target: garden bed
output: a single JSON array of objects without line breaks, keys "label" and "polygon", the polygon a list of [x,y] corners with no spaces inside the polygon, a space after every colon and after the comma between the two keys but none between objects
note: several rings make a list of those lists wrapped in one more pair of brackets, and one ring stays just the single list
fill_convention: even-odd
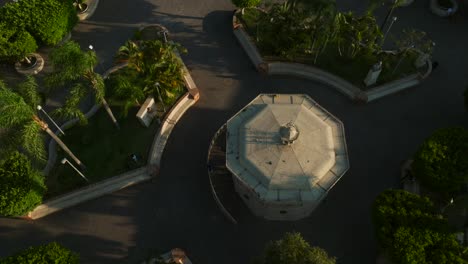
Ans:
[{"label": "garden bed", "polygon": [[263,15],[262,10],[251,8],[245,10],[242,16],[240,12],[236,13],[236,18],[242,23],[243,27],[257,47],[261,55],[267,63],[276,61],[287,62],[294,62],[317,67],[329,72],[346,80],[365,91],[374,86],[366,87],[364,84],[364,80],[370,68],[379,61],[382,61],[382,71],[375,85],[378,85],[402,78],[418,72],[418,70],[413,64],[419,55],[415,50],[408,50],[405,54],[403,60],[400,56],[384,52],[377,54],[370,54],[362,55],[353,59],[346,58],[339,55],[337,47],[330,44],[318,58],[315,63],[313,56],[304,55],[290,59],[284,57],[274,56],[257,41],[257,24],[258,18]]},{"label": "garden bed", "polygon": [[[88,125],[84,126],[76,126],[66,131],[62,139],[80,160],[86,165],[86,170],[82,172],[89,180],[91,184],[139,167],[145,166],[151,143],[158,129],[158,123],[155,119],[149,128],[144,128],[138,121],[135,116],[139,108],[131,108],[126,118],[122,118],[120,111],[114,110],[120,125],[120,130],[116,129],[104,109],[100,109],[94,116],[89,119]],[[58,150],[56,165],[48,176],[46,182],[48,190],[45,198],[49,198],[84,186],[88,184],[67,164],[61,164],[60,160],[65,157],[63,151]],[[137,155],[138,162],[133,162],[130,157],[132,153]]]}]

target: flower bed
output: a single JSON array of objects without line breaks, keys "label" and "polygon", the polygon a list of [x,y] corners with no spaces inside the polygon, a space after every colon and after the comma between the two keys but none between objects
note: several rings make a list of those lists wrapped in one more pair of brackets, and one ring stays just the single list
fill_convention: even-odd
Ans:
[{"label": "flower bed", "polygon": [[245,10],[243,15],[239,12],[236,13],[236,17],[257,47],[260,53],[266,62],[280,61],[285,62],[295,62],[317,67],[342,78],[357,86],[363,90],[367,90],[372,87],[366,87],[363,82],[370,68],[379,61],[382,61],[382,71],[375,85],[378,85],[402,78],[418,72],[418,69],[414,66],[414,62],[419,55],[414,49],[408,49],[401,53],[391,52],[361,53],[352,58],[340,55],[338,45],[333,43],[327,45],[321,53],[316,57],[305,52],[291,56],[283,56],[276,54],[266,43],[276,41],[275,39],[269,39],[268,36],[276,36],[275,34],[261,33],[263,38],[260,42],[258,33],[263,30],[267,30],[263,27],[259,29],[259,22],[266,13],[259,9],[250,8]]}]

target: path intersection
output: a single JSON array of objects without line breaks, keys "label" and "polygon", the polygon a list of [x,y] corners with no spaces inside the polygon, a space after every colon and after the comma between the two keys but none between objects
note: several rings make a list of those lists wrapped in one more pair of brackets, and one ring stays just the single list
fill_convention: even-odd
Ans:
[{"label": "path intersection", "polygon": [[[193,263],[212,264],[216,263],[235,264],[247,263],[262,250],[267,241],[280,238],[286,231],[299,231],[311,244],[324,248],[329,254],[338,258],[338,263],[351,264],[375,263],[376,247],[370,213],[371,204],[377,194],[387,188],[398,187],[399,166],[401,161],[412,155],[420,143],[437,128],[459,125],[467,126],[468,117],[463,107],[462,94],[468,79],[468,33],[468,16],[460,17],[455,21],[438,18],[430,13],[427,1],[416,1],[409,6],[397,10],[398,22],[391,31],[397,32],[406,27],[418,28],[426,32],[437,44],[434,57],[440,64],[437,70],[419,86],[365,105],[357,105],[332,89],[314,82],[292,78],[262,76],[255,71],[233,36],[231,20],[234,8],[228,0],[100,0],[98,8],[91,18],[80,23],[73,32],[73,39],[84,46],[93,45],[104,67],[109,68],[116,50],[143,24],[160,23],[170,30],[172,39],[186,47],[189,52],[183,58],[200,90],[200,100],[182,118],[173,131],[163,156],[161,173],[154,182],[137,185],[34,221],[0,218],[0,256],[5,256],[28,246],[57,241],[80,254],[82,263],[133,263],[154,248],[166,251],[174,247],[185,248]],[[326,199],[310,217],[296,222],[270,222],[247,215],[242,217],[235,226],[224,218],[214,202],[209,185],[206,167],[207,150],[212,136],[225,121],[260,93],[306,93],[343,122],[346,133],[351,168],[335,186]],[[338,0],[338,6],[343,10],[364,11],[364,1],[352,1]],[[378,15],[385,14],[380,9]]]}]

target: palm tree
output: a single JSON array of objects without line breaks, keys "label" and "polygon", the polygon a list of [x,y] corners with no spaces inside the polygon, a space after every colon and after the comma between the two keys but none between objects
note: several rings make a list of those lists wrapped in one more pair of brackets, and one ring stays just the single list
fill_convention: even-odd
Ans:
[{"label": "palm tree", "polygon": [[84,168],[83,163],[77,158],[57,135],[48,127],[47,123],[40,119],[36,112],[41,100],[37,90],[37,85],[33,77],[28,76],[26,81],[18,86],[15,92],[7,88],[5,84],[0,81],[0,127],[5,131],[4,137],[9,137],[4,140],[1,150],[8,150],[15,149],[19,146],[30,156],[40,161],[44,161],[46,154],[44,147],[44,138],[40,131],[44,131],[53,138],[57,143],[80,167]]},{"label": "palm tree", "polygon": [[[114,91],[117,97],[124,100],[124,110],[143,99],[147,96],[157,97],[162,104],[166,103],[170,103],[174,100],[177,93],[183,88],[184,84],[181,60],[176,56],[175,51],[186,52],[179,44],[169,42],[165,43],[159,40],[152,40],[150,41],[144,41],[137,43],[129,40],[124,46],[120,48],[117,57],[118,60],[127,61],[129,70],[137,73],[141,86],[137,85],[133,85],[128,81],[122,81],[114,86]],[[135,91],[138,87],[142,91]],[[126,76],[123,74],[121,78]]]},{"label": "palm tree", "polygon": [[75,82],[68,98],[63,107],[55,113],[65,118],[79,118],[82,123],[85,123],[86,118],[78,107],[81,101],[86,97],[88,88],[90,87],[96,102],[100,102],[105,109],[115,126],[119,129],[119,125],[110,108],[105,98],[105,87],[103,79],[98,73],[94,72],[94,67],[97,63],[97,57],[94,51],[90,50],[86,52],[82,51],[78,43],[70,41],[53,50],[50,56],[52,62],[54,66],[54,72],[49,75],[46,79],[47,86],[61,86],[69,82]]}]

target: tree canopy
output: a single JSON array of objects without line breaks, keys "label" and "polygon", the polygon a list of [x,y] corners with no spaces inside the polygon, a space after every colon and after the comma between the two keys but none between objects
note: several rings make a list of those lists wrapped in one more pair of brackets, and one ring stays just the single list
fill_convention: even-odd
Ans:
[{"label": "tree canopy", "polygon": [[33,209],[42,202],[42,198],[46,189],[44,182],[44,177],[37,171],[32,168],[29,160],[22,154],[16,151],[11,153],[9,157],[2,161],[0,161],[0,215],[7,216],[21,216]]},{"label": "tree canopy", "polygon": [[450,194],[459,191],[463,184],[468,181],[468,130],[461,127],[445,128],[435,131],[430,137],[426,139],[415,154],[412,168],[415,176],[424,186],[433,191]]},{"label": "tree canopy", "polygon": [[258,259],[256,263],[261,264],[335,264],[335,258],[328,256],[326,251],[318,247],[313,247],[301,237],[300,233],[286,233],[282,239],[275,241],[271,241],[266,247],[263,256]]},{"label": "tree canopy", "polygon": [[373,210],[373,218],[378,240],[383,247],[388,250],[395,263],[408,264],[419,263],[417,264],[461,263],[468,263],[468,249],[459,245],[454,236],[450,231],[447,221],[437,212],[432,203],[427,197],[421,197],[403,190],[387,190],[378,195],[374,203]]},{"label": "tree canopy", "polygon": [[53,242],[48,244],[44,245],[30,247],[13,255],[0,260],[0,263],[5,264],[30,263],[39,264],[79,264],[79,256],[74,252],[55,242]]}]

